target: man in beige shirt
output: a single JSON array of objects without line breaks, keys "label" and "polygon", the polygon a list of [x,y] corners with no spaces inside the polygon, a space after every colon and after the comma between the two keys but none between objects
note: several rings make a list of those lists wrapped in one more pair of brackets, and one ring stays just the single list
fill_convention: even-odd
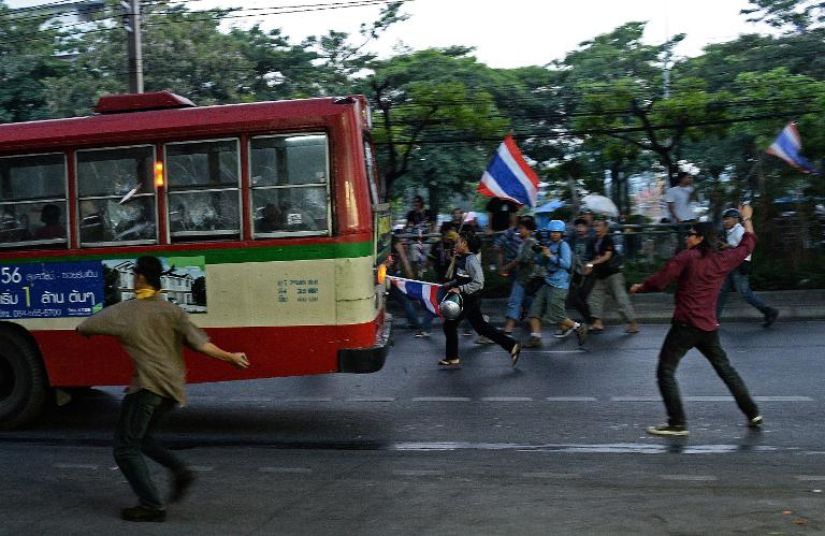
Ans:
[{"label": "man in beige shirt", "polygon": [[164,521],[166,516],[164,505],[154,484],[143,454],[169,469],[173,476],[173,488],[170,498],[171,503],[179,501],[193,482],[193,474],[179,458],[161,446],[154,437],[157,425],[178,404],[185,405],[185,364],[183,358],[183,344],[210,357],[224,361],[239,369],[247,368],[250,364],[245,354],[226,352],[210,342],[207,335],[193,324],[186,313],[179,307],[162,299],[160,294],[163,269],[160,260],[151,256],[143,256],[138,259],[133,270],[136,299],[114,305],[87,319],[78,326],[77,331],[84,336],[107,335],[117,337],[132,360],[134,368],[133,376],[122,405],[115,435],[114,454],[116,462],[140,500],[139,506],[122,510],[121,517],[129,521]]}]

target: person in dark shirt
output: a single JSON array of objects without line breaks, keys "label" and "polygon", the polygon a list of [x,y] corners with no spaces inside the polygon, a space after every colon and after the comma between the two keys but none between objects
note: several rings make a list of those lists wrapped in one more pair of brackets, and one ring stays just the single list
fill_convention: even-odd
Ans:
[{"label": "person in dark shirt", "polygon": [[43,206],[41,213],[41,221],[44,225],[35,231],[33,237],[36,239],[48,239],[65,238],[66,234],[65,227],[60,224],[61,214],[60,209],[57,205],[49,203]]},{"label": "person in dark shirt", "polygon": [[588,303],[588,297],[594,285],[595,278],[585,273],[587,264],[593,259],[593,244],[591,238],[591,228],[588,224],[588,220],[580,216],[574,220],[575,231],[568,240],[573,256],[573,266],[571,272],[571,280],[566,305],[577,310],[581,316],[583,321],[591,325],[594,321]]},{"label": "person in dark shirt", "polygon": [[588,301],[588,305],[592,318],[590,332],[597,333],[604,331],[604,325],[602,320],[605,299],[608,293],[612,296],[618,307],[620,314],[628,324],[625,332],[629,334],[639,333],[635,312],[626,290],[624,277],[621,271],[621,262],[612,237],[609,232],[607,218],[599,214],[594,221],[596,236],[593,242],[592,260],[585,264],[585,275],[592,275],[595,279]]},{"label": "person in dark shirt", "polygon": [[413,209],[408,212],[406,217],[407,221],[407,226],[426,233],[431,233],[435,232],[436,218],[434,213],[430,210],[426,208],[423,197],[417,194],[413,199]]},{"label": "person in dark shirt", "polygon": [[433,270],[436,277],[436,282],[442,283],[447,280],[446,275],[452,260],[455,243],[458,238],[458,234],[450,221],[441,225],[441,240],[431,248],[427,258],[430,266]]},{"label": "person in dark shirt", "polygon": [[756,239],[751,221],[753,210],[748,204],[740,208],[746,233],[738,247],[717,251],[717,231],[710,222],[696,223],[689,230],[685,240],[687,248],[676,255],[660,270],[642,283],[635,284],[630,288],[631,293],[663,291],[673,280],[677,282],[675,297],[676,304],[670,329],[666,337],[659,355],[657,371],[657,381],[668,415],[668,424],[648,427],[648,433],[660,436],[687,436],[686,419],[674,374],[681,359],[694,346],[706,357],[734,397],[739,408],[745,415],[751,428],[759,428],[763,420],[743,381],[729,361],[719,341],[716,304],[719,291],[727,275],[739,266],[755,247]]},{"label": "person in dark shirt", "polygon": [[486,204],[486,210],[488,213],[488,233],[504,231],[511,227],[515,226],[517,222],[517,214],[520,208],[520,205],[510,200],[498,198],[493,198]]}]

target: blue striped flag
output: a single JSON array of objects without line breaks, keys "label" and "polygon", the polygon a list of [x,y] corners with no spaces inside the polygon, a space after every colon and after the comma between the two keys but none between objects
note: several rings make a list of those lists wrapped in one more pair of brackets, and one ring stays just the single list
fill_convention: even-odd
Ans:
[{"label": "blue striped flag", "polygon": [[511,135],[507,135],[490,161],[486,170],[482,176],[478,189],[481,194],[489,197],[506,199],[531,207],[535,207],[538,193],[539,181],[538,177],[524,159],[517,145]]},{"label": "blue striped flag", "polygon": [[809,173],[818,174],[813,166],[801,153],[802,147],[801,138],[795,122],[790,122],[780,133],[776,139],[766,152],[779,158],[785,161],[792,166],[805,173]]},{"label": "blue striped flag", "polygon": [[441,285],[392,276],[387,276],[391,284],[397,288],[410,299],[419,301],[431,314],[440,316],[440,312],[438,295]]}]

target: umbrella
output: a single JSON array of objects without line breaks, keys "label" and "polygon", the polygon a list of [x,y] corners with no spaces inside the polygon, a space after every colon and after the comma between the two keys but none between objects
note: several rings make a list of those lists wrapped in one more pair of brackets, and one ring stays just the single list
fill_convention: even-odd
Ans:
[{"label": "umbrella", "polygon": [[602,214],[613,217],[618,217],[619,213],[618,209],[611,199],[601,195],[591,194],[582,198],[582,205],[596,213]]},{"label": "umbrella", "polygon": [[551,213],[565,205],[565,202],[561,200],[553,200],[535,209],[534,212],[536,214]]}]

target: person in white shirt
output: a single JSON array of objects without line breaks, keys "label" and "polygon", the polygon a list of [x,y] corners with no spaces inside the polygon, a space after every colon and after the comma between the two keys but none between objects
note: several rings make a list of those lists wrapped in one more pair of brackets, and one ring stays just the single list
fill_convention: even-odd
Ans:
[{"label": "person in white shirt", "polygon": [[667,203],[669,220],[674,223],[681,223],[696,220],[690,203],[691,197],[694,191],[693,180],[693,176],[689,173],[683,171],[678,173],[677,178],[677,185],[670,188],[666,191],[665,200]]},{"label": "person in white shirt", "polygon": [[[760,311],[764,316],[763,326],[768,327],[775,322],[779,314],[777,310],[767,305],[750,290],[749,275],[752,255],[748,255],[740,266],[729,274],[721,287],[717,302],[717,322],[721,317],[721,313],[724,307],[728,293],[734,288],[745,301]],[[740,214],[737,209],[729,208],[723,212],[723,218],[724,242],[721,247],[725,249],[738,247],[746,231],[740,222]]]}]

